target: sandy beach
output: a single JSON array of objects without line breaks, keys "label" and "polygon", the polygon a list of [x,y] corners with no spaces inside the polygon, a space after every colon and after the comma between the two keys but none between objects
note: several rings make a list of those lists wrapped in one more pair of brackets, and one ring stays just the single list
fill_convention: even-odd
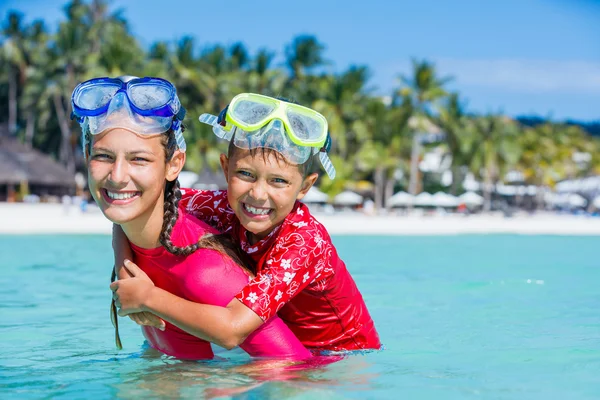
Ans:
[{"label": "sandy beach", "polygon": [[[480,214],[467,217],[460,215],[414,216],[369,216],[358,213],[343,212],[331,215],[314,214],[323,223],[331,234],[408,235],[490,234],[495,233],[571,235],[600,235],[600,218],[593,218],[585,216],[561,215],[552,213],[518,214],[510,218],[506,218],[499,214]],[[44,204],[0,203],[0,234],[111,234],[111,224],[96,207],[91,205],[84,214],[75,206],[66,207],[60,204]]]}]

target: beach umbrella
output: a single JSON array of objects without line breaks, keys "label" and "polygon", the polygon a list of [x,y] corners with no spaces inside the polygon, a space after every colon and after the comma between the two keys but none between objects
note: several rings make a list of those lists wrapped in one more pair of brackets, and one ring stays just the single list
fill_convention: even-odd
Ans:
[{"label": "beach umbrella", "polygon": [[544,193],[543,199],[546,204],[552,205],[556,203],[556,199],[558,195],[552,192],[549,191]]},{"label": "beach umbrella", "polygon": [[316,186],[312,186],[307,193],[301,200],[302,202],[307,203],[326,203],[328,200],[328,195],[319,190]]},{"label": "beach umbrella", "polygon": [[505,185],[500,183],[496,185],[496,192],[501,195],[508,196],[514,196],[517,194],[518,190],[517,186],[509,185]]},{"label": "beach umbrella", "polygon": [[412,205],[414,202],[414,197],[410,194],[406,192],[402,191],[395,194],[387,200],[387,205],[391,207],[405,206]]},{"label": "beach umbrella", "polygon": [[583,197],[581,195],[575,194],[570,194],[568,197],[568,204],[573,207],[583,207],[587,204],[587,200]]},{"label": "beach umbrella", "polygon": [[434,194],[431,199],[434,206],[441,207],[454,207],[458,206],[459,202],[457,198],[449,194],[440,191]]},{"label": "beach umbrella", "polygon": [[464,180],[462,185],[464,189],[470,192],[478,190],[481,188],[481,184],[478,182],[472,177],[469,177]]},{"label": "beach umbrella", "polygon": [[473,192],[467,192],[459,196],[459,200],[466,204],[468,206],[479,206],[483,204],[485,199],[481,196]]},{"label": "beach umbrella", "polygon": [[361,205],[363,201],[363,197],[356,193],[349,191],[344,191],[334,197],[333,202],[334,204],[344,206],[352,206]]},{"label": "beach umbrella", "polygon": [[558,193],[560,194],[555,194],[552,201],[553,201],[553,204],[559,206],[564,206],[568,204],[569,198],[569,194],[567,193]]},{"label": "beach umbrella", "polygon": [[422,192],[416,196],[414,200],[414,204],[420,206],[432,206],[434,205],[432,201],[432,196],[431,194],[426,192]]}]

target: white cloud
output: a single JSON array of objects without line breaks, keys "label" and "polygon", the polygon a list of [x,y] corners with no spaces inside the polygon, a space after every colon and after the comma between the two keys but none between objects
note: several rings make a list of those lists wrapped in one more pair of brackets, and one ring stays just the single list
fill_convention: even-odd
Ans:
[{"label": "white cloud", "polygon": [[[454,76],[453,83],[462,87],[466,86],[499,89],[504,91],[524,93],[533,93],[598,94],[600,90],[600,62],[512,59],[476,59],[432,58],[439,76]],[[395,64],[396,74],[409,74],[412,68],[410,62],[400,62]]]}]

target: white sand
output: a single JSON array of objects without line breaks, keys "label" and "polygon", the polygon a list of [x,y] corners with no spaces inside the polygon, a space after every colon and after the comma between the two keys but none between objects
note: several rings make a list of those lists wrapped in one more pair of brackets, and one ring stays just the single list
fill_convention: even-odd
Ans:
[{"label": "white sand", "polygon": [[[505,218],[499,215],[474,215],[467,217],[455,215],[435,216],[370,216],[354,213],[340,213],[333,215],[316,214],[317,219],[325,225],[331,234],[372,234],[395,235],[437,235],[503,233],[528,234],[587,235],[600,235],[600,218],[542,213],[534,215],[520,215],[510,218]],[[95,206],[90,206],[87,213],[83,213],[74,205],[67,210],[60,204],[18,204],[0,203],[0,234],[49,234],[60,233],[83,234],[110,234],[112,225]]]}]

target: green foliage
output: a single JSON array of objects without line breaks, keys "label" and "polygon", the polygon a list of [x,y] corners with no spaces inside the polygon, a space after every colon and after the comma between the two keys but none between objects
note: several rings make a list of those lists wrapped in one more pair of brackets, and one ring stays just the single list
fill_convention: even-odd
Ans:
[{"label": "green foliage", "polygon": [[[241,43],[230,45],[203,45],[188,35],[174,41],[159,41],[144,49],[133,34],[121,10],[110,14],[107,0],[71,0],[64,8],[64,17],[55,32],[50,32],[42,21],[27,22],[20,12],[10,12],[3,21],[0,42],[0,105],[5,112],[0,113],[0,123],[8,124],[10,132],[29,144],[73,167],[82,168],[79,146],[79,127],[69,119],[71,91],[80,82],[93,77],[125,75],[160,76],[173,82],[188,113],[185,121],[188,152],[186,169],[196,171],[206,168],[218,169],[218,156],[227,147],[216,139],[210,128],[196,121],[201,112],[218,113],[240,92],[254,92],[287,98],[318,110],[327,118],[333,141],[331,157],[339,175],[334,182],[323,176],[319,182],[320,188],[332,196],[362,180],[375,182],[373,195],[381,208],[402,176],[402,187],[408,187],[413,136],[421,132],[438,131],[445,134],[441,147],[451,162],[454,182],[462,182],[466,170],[488,183],[500,182],[508,170],[520,170],[529,184],[553,185],[559,180],[600,172],[600,143],[577,127],[552,122],[527,128],[501,115],[469,116],[458,93],[448,93],[444,87],[450,78],[438,76],[434,64],[426,60],[413,60],[412,73],[400,77],[399,85],[387,100],[373,95],[368,83],[371,72],[367,66],[354,64],[341,73],[326,73],[325,45],[314,36],[306,35],[293,38],[284,49],[285,65],[274,65],[275,52],[264,48],[253,54]],[[591,160],[584,165],[573,160],[577,152],[591,153]]]}]

